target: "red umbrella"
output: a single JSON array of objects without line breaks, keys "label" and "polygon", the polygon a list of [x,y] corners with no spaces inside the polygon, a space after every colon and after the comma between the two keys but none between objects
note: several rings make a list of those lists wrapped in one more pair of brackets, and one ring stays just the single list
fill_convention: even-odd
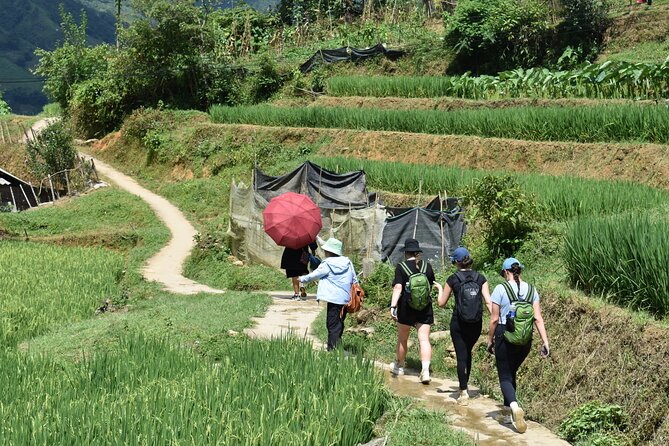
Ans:
[{"label": "red umbrella", "polygon": [[272,199],[263,212],[264,226],[265,231],[278,245],[294,249],[299,249],[313,242],[322,227],[320,208],[307,196],[291,192],[286,192]]}]

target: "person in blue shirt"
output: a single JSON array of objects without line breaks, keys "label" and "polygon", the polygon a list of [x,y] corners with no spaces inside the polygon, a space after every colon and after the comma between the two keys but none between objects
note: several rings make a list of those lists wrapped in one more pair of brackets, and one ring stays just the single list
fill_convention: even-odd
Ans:
[{"label": "person in blue shirt", "polygon": [[[507,316],[511,307],[511,301],[504,286],[500,284],[495,287],[491,296],[492,308],[488,339],[488,351],[492,353],[494,346],[494,351],[500,386],[504,399],[504,407],[510,407],[512,421],[519,433],[525,433],[527,425],[524,419],[524,412],[518,403],[516,397],[516,377],[518,369],[528,355],[531,349],[531,341],[524,345],[515,345],[507,341],[504,335],[506,328]],[[535,289],[533,296],[527,296],[530,286],[520,278],[524,266],[516,258],[507,258],[503,263],[500,273],[509,284],[519,300],[531,300],[534,313],[534,325],[540,334],[542,345],[540,353],[542,357],[547,357],[550,351],[548,339],[539,303],[539,296]]]},{"label": "person in blue shirt", "polygon": [[327,302],[327,312],[326,325],[328,332],[327,350],[331,351],[340,343],[344,328],[344,322],[346,315],[345,305],[351,300],[351,286],[358,281],[352,262],[342,254],[343,247],[342,242],[334,238],[330,238],[320,247],[325,252],[325,257],[314,271],[309,274],[299,277],[300,284],[305,284],[313,280],[319,279],[316,298],[318,301],[322,300]]}]

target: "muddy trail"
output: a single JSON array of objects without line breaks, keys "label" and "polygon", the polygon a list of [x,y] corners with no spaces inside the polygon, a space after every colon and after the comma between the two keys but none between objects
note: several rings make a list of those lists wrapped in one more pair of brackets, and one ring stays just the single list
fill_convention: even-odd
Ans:
[{"label": "muddy trail", "polygon": [[[536,446],[568,446],[569,444],[538,423],[528,421],[528,428],[525,434],[519,434],[512,425],[503,423],[500,419],[502,413],[500,404],[480,394],[477,388],[471,387],[472,397],[468,406],[459,406],[456,401],[458,386],[457,381],[433,376],[430,385],[422,385],[418,379],[419,371],[406,370],[405,375],[396,377],[389,372],[387,364],[376,362],[377,367],[382,368],[387,386],[397,395],[411,397],[421,401],[430,409],[446,411],[454,428],[464,430],[482,446],[502,445],[515,446],[521,445]],[[245,331],[248,336],[264,338],[278,337],[290,333],[311,340],[316,349],[323,349],[323,344],[314,337],[311,327],[322,307],[312,298],[302,301],[289,300],[290,293],[270,292],[273,301],[264,317],[254,318],[255,326]]]}]

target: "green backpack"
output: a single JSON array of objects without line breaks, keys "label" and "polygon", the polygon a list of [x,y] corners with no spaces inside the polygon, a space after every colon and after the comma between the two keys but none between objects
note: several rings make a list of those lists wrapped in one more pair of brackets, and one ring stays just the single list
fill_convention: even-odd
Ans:
[{"label": "green backpack", "polygon": [[408,282],[408,286],[405,286],[405,291],[409,296],[408,303],[410,307],[416,310],[422,310],[426,308],[430,301],[431,297],[430,295],[431,287],[429,280],[426,275],[427,266],[427,262],[421,260],[419,270],[417,273],[413,273],[408,266],[406,262],[401,262],[400,265],[409,278]]},{"label": "green backpack", "polygon": [[516,311],[516,315],[514,319],[515,325],[514,331],[504,331],[504,338],[510,343],[516,345],[525,345],[532,342],[534,318],[534,312],[532,302],[535,291],[534,285],[528,284],[528,292],[525,300],[519,300],[508,282],[502,282],[511,303],[515,303]]}]

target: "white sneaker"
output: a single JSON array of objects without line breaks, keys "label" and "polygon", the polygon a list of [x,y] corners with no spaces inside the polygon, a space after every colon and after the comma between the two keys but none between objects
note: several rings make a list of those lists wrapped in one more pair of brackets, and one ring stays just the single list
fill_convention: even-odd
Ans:
[{"label": "white sneaker", "polygon": [[425,369],[421,371],[420,376],[420,382],[424,384],[429,384],[431,380],[430,376],[429,371],[428,369]]},{"label": "white sneaker", "polygon": [[512,408],[512,420],[514,425],[519,433],[524,433],[527,429],[527,425],[524,419],[524,410],[520,406],[516,406],[518,407]]},{"label": "white sneaker", "polygon": [[461,390],[460,393],[459,397],[457,399],[457,403],[462,406],[467,406],[469,402],[469,397],[468,392],[465,388],[465,390]]},{"label": "white sneaker", "polygon": [[404,375],[404,368],[399,366],[398,363],[394,362],[393,361],[390,365],[390,370],[393,375],[399,376]]}]

